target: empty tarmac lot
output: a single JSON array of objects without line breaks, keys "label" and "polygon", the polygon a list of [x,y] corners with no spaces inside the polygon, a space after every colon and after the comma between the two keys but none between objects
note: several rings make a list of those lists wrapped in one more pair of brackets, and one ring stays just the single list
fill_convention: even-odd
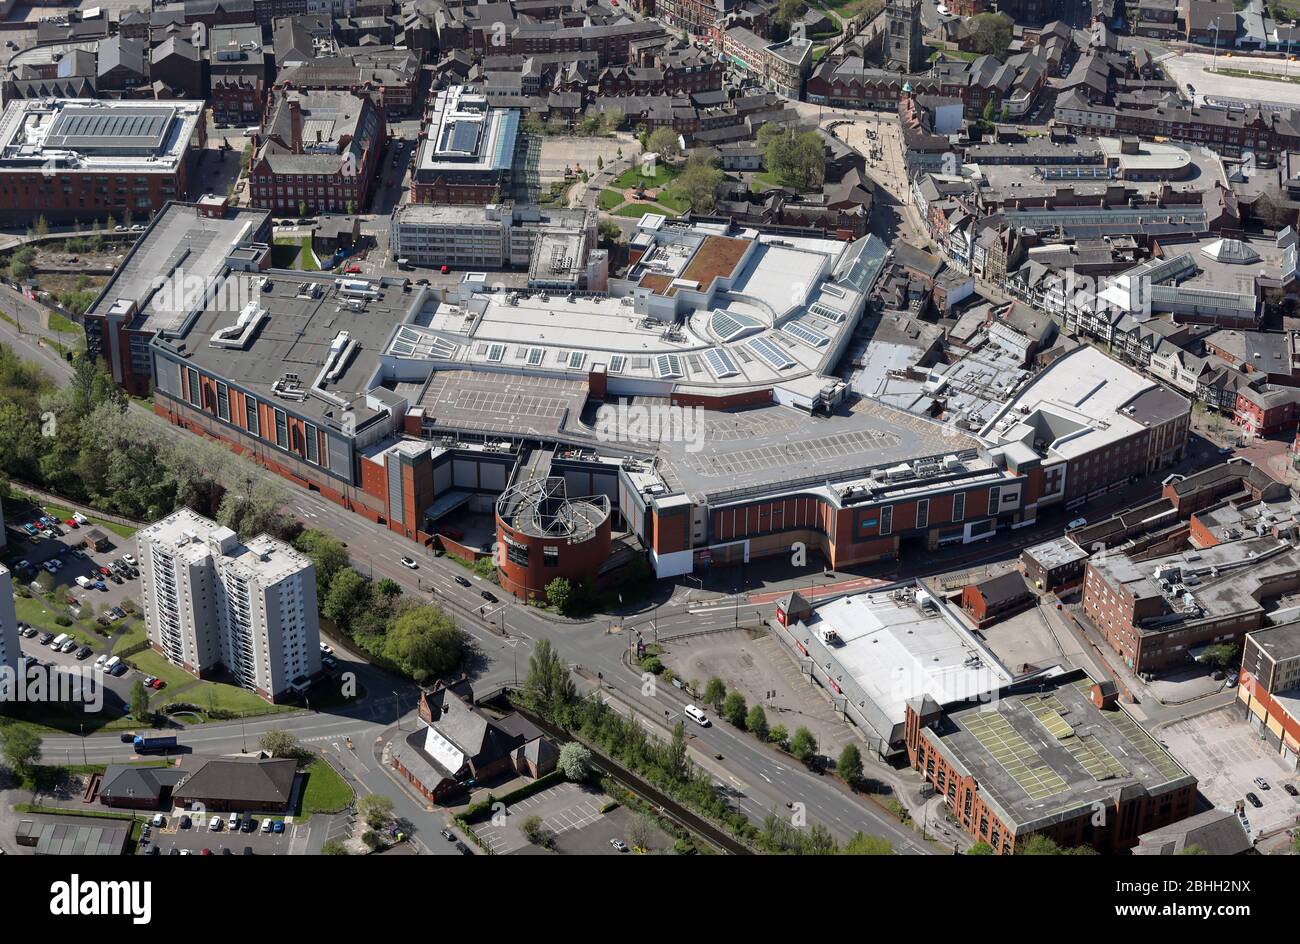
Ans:
[{"label": "empty tarmac lot", "polygon": [[[1200,792],[1218,808],[1231,810],[1252,791],[1264,805],[1258,809],[1247,803],[1245,808],[1253,837],[1294,824],[1300,811],[1300,798],[1292,797],[1282,788],[1288,781],[1300,789],[1300,775],[1286,769],[1278,756],[1241,717],[1235,704],[1210,713],[1178,721],[1158,730],[1157,734],[1174,756],[1198,781]],[[1253,782],[1256,777],[1265,778],[1271,789],[1263,790]]]},{"label": "empty tarmac lot", "polygon": [[504,820],[496,824],[491,820],[474,829],[480,839],[494,854],[501,855],[522,850],[530,846],[520,828],[523,821],[530,816],[539,816],[545,827],[557,835],[591,825],[602,817],[600,810],[609,800],[598,791],[575,784],[565,783],[550,788],[509,806]]}]

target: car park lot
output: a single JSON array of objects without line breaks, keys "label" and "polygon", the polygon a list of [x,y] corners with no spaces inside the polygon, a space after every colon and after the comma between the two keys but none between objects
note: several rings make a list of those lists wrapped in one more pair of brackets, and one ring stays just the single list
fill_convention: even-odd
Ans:
[{"label": "car park lot", "polygon": [[[1185,768],[1197,778],[1200,792],[1218,808],[1232,810],[1237,802],[1244,802],[1251,838],[1293,825],[1300,814],[1300,798],[1287,793],[1285,786],[1290,784],[1300,789],[1300,776],[1293,770],[1287,770],[1278,756],[1240,716],[1238,706],[1234,704],[1212,712],[1178,721],[1159,729],[1157,735]],[[1247,793],[1253,793],[1261,803],[1258,808],[1246,801]],[[1263,790],[1254,780],[1261,776],[1271,787]]]},{"label": "car park lot", "polygon": [[490,821],[474,829],[480,840],[494,854],[506,854],[531,849],[521,830],[521,824],[527,818],[535,815],[541,818],[546,828],[559,836],[571,830],[582,829],[601,819],[601,808],[608,800],[600,792],[565,782],[510,805],[505,823],[499,826],[491,825]]},{"label": "car park lot", "polygon": [[[248,847],[254,855],[277,855],[300,854],[305,852],[311,826],[306,823],[285,823],[283,833],[262,833],[261,822],[265,815],[252,814],[258,825],[254,832],[231,831],[227,825],[229,814],[166,813],[167,823],[163,828],[152,828],[149,841],[158,847],[158,855],[185,854],[201,855],[204,848],[209,849],[213,855],[243,855]],[[223,826],[218,830],[209,829],[209,823],[212,815],[221,815]],[[187,830],[179,826],[181,814],[191,816],[192,824]]]}]

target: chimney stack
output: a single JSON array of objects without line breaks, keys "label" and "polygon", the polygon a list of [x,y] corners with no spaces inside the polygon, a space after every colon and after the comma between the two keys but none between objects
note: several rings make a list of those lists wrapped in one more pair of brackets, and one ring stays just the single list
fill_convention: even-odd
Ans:
[{"label": "chimney stack", "polygon": [[300,100],[296,93],[291,93],[287,102],[290,114],[291,132],[291,140],[290,145],[293,152],[299,154],[303,153],[303,142],[302,137],[303,123]]}]

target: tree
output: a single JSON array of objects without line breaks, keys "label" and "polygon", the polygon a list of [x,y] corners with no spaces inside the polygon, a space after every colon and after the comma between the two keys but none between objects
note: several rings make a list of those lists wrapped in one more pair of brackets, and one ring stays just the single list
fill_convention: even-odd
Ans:
[{"label": "tree", "polygon": [[970,32],[973,51],[981,55],[990,55],[1000,60],[1005,58],[1013,37],[1013,22],[1011,18],[1001,13],[983,13],[967,20],[967,26]]},{"label": "tree", "polygon": [[555,840],[555,835],[544,825],[540,816],[534,814],[527,817],[520,823],[520,829],[526,840],[530,843],[545,848],[553,847]]},{"label": "tree", "polygon": [[394,809],[394,804],[392,799],[384,795],[376,794],[367,794],[358,801],[357,807],[367,825],[373,829],[381,829],[390,823],[393,817]]},{"label": "tree", "polygon": [[567,578],[561,577],[555,577],[545,585],[545,595],[549,604],[559,612],[563,613],[567,612],[573,601],[573,586]]},{"label": "tree", "polygon": [[790,742],[790,753],[803,764],[810,765],[817,752],[817,743],[815,737],[806,727],[800,726],[795,732]]},{"label": "tree", "polygon": [[684,725],[683,721],[678,721],[674,726],[665,764],[669,776],[675,781],[684,780],[688,771],[688,759],[686,746]]},{"label": "tree", "polygon": [[976,842],[967,850],[966,855],[973,856],[979,856],[994,855],[995,851],[991,845],[986,842]]},{"label": "tree", "polygon": [[245,480],[245,489],[227,491],[218,509],[216,518],[219,523],[237,532],[244,541],[262,534],[269,534],[278,538],[287,537],[293,526],[292,519],[282,511],[287,497],[284,487],[278,479],[267,476],[254,477],[250,474]]},{"label": "tree", "polygon": [[295,757],[301,752],[296,735],[281,729],[272,729],[263,734],[257,743],[260,750],[274,757]]},{"label": "tree", "polygon": [[149,695],[141,679],[137,677],[131,691],[131,716],[138,721],[145,721],[149,713]]},{"label": "tree", "polygon": [[849,743],[842,749],[837,762],[837,771],[842,779],[850,786],[854,786],[861,781],[864,771],[863,763],[859,749],[855,744]]},{"label": "tree", "polygon": [[320,606],[321,613],[342,629],[348,629],[357,610],[370,601],[370,581],[351,568],[345,568],[336,573]]},{"label": "tree", "polygon": [[618,224],[610,220],[602,220],[598,225],[598,234],[601,241],[609,243],[615,243],[619,242],[622,236],[622,231]]},{"label": "tree", "polygon": [[575,699],[576,690],[567,666],[547,639],[539,639],[529,660],[529,669],[524,682],[526,704],[548,717],[552,717]]},{"label": "tree", "polygon": [[635,816],[628,827],[628,841],[633,848],[644,850],[649,848],[654,832],[654,823],[646,814],[642,813]]},{"label": "tree", "polygon": [[747,711],[747,706],[744,696],[737,691],[732,690],[725,698],[722,710],[723,717],[734,726],[743,727]]},{"label": "tree", "polygon": [[667,160],[675,159],[681,155],[682,151],[679,134],[670,127],[663,126],[654,130],[647,139],[646,149]]},{"label": "tree", "polygon": [[321,849],[321,854],[329,856],[345,856],[350,854],[341,840],[334,839],[326,842]]},{"label": "tree", "polygon": [[1209,854],[1204,848],[1196,844],[1189,844],[1177,853],[1177,855],[1199,856],[1203,856]]},{"label": "tree", "polygon": [[702,159],[697,159],[693,156],[685,168],[674,181],[670,189],[688,202],[692,210],[698,213],[707,213],[712,211],[716,205],[717,189],[723,179],[723,172]]},{"label": "tree", "polygon": [[35,236],[40,237],[45,236],[49,234],[49,226],[45,216],[41,215],[36,218],[33,230]]},{"label": "tree", "polygon": [[767,739],[769,742],[780,746],[785,744],[788,739],[788,733],[786,728],[782,725],[778,724],[770,728],[768,732]]},{"label": "tree", "polygon": [[350,561],[347,551],[339,540],[327,532],[316,530],[304,530],[293,542],[295,548],[308,557],[315,567],[318,592],[318,599],[324,600],[334,576],[341,570],[349,565]]},{"label": "tree", "polygon": [[581,782],[586,780],[590,773],[592,756],[590,750],[578,742],[567,742],[561,749],[558,757],[557,766],[568,781],[575,782]]},{"label": "tree", "polygon": [[720,710],[726,695],[726,689],[725,685],[720,678],[714,676],[709,679],[704,690],[703,699],[706,703],[712,706],[716,710]]},{"label": "tree", "polygon": [[768,732],[767,721],[765,712],[761,705],[756,704],[749,709],[745,721],[745,729],[761,739],[766,739]]},{"label": "tree", "polygon": [[1237,657],[1238,647],[1232,643],[1222,643],[1208,647],[1201,657],[1201,661],[1221,670],[1225,670],[1234,665]]},{"label": "tree", "polygon": [[26,777],[41,760],[41,739],[38,733],[28,725],[14,724],[0,729],[0,752],[7,767],[21,777]]},{"label": "tree", "polygon": [[858,832],[840,849],[840,854],[847,855],[893,855],[892,845],[882,837]]},{"label": "tree", "polygon": [[603,156],[598,155],[596,160],[596,164],[597,170],[602,170],[604,166]]},{"label": "tree", "polygon": [[384,655],[418,683],[423,683],[433,677],[446,674],[459,667],[464,657],[465,635],[443,611],[433,606],[419,606],[403,612],[388,625],[384,643]]},{"label": "tree", "polygon": [[815,189],[821,186],[825,175],[825,146],[820,136],[815,131],[799,132],[792,128],[778,128],[769,124],[762,127],[759,141],[764,147],[764,162],[766,169],[783,184],[799,190]]}]

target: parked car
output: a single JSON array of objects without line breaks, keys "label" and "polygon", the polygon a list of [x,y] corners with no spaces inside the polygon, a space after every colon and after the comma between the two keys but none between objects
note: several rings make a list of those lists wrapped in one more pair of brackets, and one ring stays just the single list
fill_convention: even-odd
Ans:
[{"label": "parked car", "polygon": [[166,686],[166,682],[160,678],[155,678],[149,686],[150,687],[156,690],[160,690]]},{"label": "parked car", "polygon": [[274,820],[272,828],[273,832],[278,834],[284,832],[284,824],[282,820]]},{"label": "parked car", "polygon": [[138,566],[138,561],[132,554],[124,554],[122,558],[123,562],[129,566]]},{"label": "parked car", "polygon": [[611,838],[608,843],[617,851],[621,853],[628,851],[628,846],[624,841],[618,838]]},{"label": "parked car", "polygon": [[154,815],[151,822],[153,827],[161,827],[165,825],[166,821],[164,815],[160,813]]},{"label": "parked car", "polygon": [[264,818],[261,823],[261,833],[271,833],[272,829],[272,820],[269,818]]},{"label": "parked car", "polygon": [[220,831],[223,821],[219,815],[213,815],[209,822],[209,831]]},{"label": "parked car", "polygon": [[1300,796],[1300,790],[1297,790],[1296,786],[1290,783],[1286,783],[1282,786],[1286,793],[1293,797]]},{"label": "parked car", "polygon": [[76,652],[76,658],[79,660],[83,660],[87,658],[92,654],[93,650],[89,645],[82,645]]},{"label": "parked car", "polygon": [[1266,791],[1271,789],[1269,783],[1262,777],[1256,777],[1253,782],[1262,790]]},{"label": "parked car", "polygon": [[44,646],[49,644],[56,636],[50,632],[43,632],[38,641],[40,645]]},{"label": "parked car", "polygon": [[192,824],[191,818],[187,815],[181,815],[179,822],[179,827],[182,829],[189,829]]},{"label": "parked car", "polygon": [[1067,530],[1075,530],[1081,528],[1086,527],[1088,523],[1086,518],[1082,517],[1074,519],[1067,524]]},{"label": "parked car", "polygon": [[457,841],[455,836],[447,827],[440,830],[441,837],[450,842]]},{"label": "parked car", "polygon": [[1258,808],[1262,807],[1262,803],[1255,793],[1251,792],[1247,792],[1246,798],[1254,807]]}]

